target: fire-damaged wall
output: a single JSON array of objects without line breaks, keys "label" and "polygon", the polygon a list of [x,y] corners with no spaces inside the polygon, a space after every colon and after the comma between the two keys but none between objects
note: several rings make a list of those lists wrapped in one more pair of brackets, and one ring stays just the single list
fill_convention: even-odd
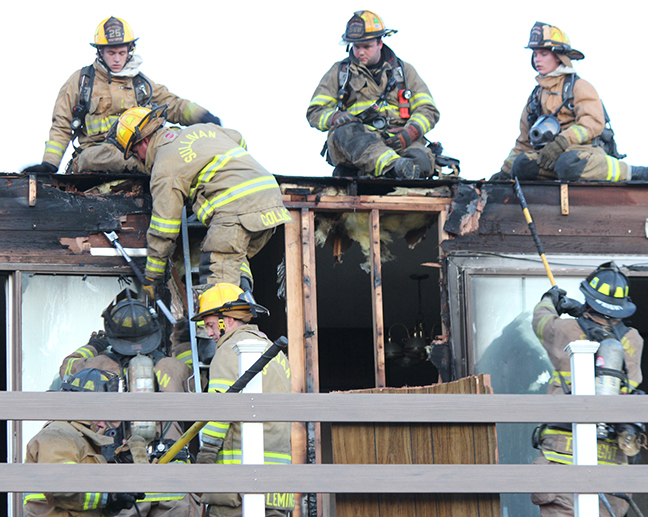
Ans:
[{"label": "fire-damaged wall", "polygon": [[151,202],[147,189],[148,178],[137,179],[114,177],[104,175],[72,179],[68,176],[53,175],[49,176],[0,175],[0,263],[43,263],[47,264],[123,266],[122,257],[96,257],[89,253],[91,247],[111,247],[102,232],[117,231],[124,247],[145,247],[145,235],[150,216]]},{"label": "fire-damaged wall", "polygon": [[[646,235],[646,207],[648,203],[648,190],[644,184],[613,184],[579,183],[561,184],[557,182],[539,182],[521,185],[542,244],[547,254],[591,253],[596,254],[645,254],[648,250]],[[454,194],[452,210],[443,229],[454,237],[441,244],[444,252],[469,251],[519,253],[535,253],[536,249],[518,199],[510,182],[459,184]]]}]

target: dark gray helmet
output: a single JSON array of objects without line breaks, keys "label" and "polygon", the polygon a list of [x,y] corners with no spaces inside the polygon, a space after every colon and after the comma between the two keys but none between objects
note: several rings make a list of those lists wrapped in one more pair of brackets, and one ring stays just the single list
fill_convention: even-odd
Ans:
[{"label": "dark gray helmet", "polygon": [[586,303],[595,311],[603,315],[615,318],[623,318],[631,316],[636,310],[636,306],[631,300],[629,296],[629,290],[628,279],[619,269],[614,262],[609,262],[601,265],[581,283],[580,288],[585,297]]},{"label": "dark gray helmet", "polygon": [[90,392],[118,392],[119,375],[115,372],[93,368],[84,369],[74,374],[66,375],[63,381],[59,391]]},{"label": "dark gray helmet", "polygon": [[113,350],[123,355],[132,356],[139,354],[147,354],[158,348],[161,342],[162,334],[156,313],[140,301],[134,298],[134,293],[128,289],[124,289],[116,298],[103,312],[104,324],[106,337]]}]

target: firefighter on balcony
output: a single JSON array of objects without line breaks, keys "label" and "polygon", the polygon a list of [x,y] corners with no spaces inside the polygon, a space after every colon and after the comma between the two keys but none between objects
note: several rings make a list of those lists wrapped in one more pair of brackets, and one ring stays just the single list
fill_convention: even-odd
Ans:
[{"label": "firefighter on balcony", "polygon": [[[564,347],[575,340],[588,340],[601,343],[596,356],[597,394],[631,393],[642,382],[641,363],[643,340],[636,329],[625,326],[622,319],[632,315],[636,308],[628,296],[628,280],[614,263],[610,262],[601,265],[581,283],[580,288],[585,298],[585,304],[566,297],[566,292],[555,286],[543,295],[533,313],[533,329],[546,350],[555,369],[548,387],[548,394],[569,394],[571,390],[571,376],[570,359]],[[628,464],[628,457],[638,458],[639,449],[636,443],[643,441],[641,425],[632,424],[598,425],[598,464]],[[534,446],[540,450],[540,456],[534,460],[534,464],[572,464],[572,445],[571,424],[543,424],[534,431]],[[532,494],[532,501],[539,506],[543,517],[562,517],[573,516],[573,494]],[[629,503],[608,493],[607,498],[618,516],[624,516]],[[573,318],[561,319],[560,314],[568,314]],[[601,505],[601,515],[608,515]]]},{"label": "firefighter on balcony", "polygon": [[[27,445],[25,463],[60,463],[105,464],[106,460],[102,454],[102,448],[113,444],[113,438],[103,434],[119,426],[121,422],[91,421],[53,421],[47,423],[43,428]],[[135,502],[144,498],[144,493],[38,493],[24,494],[24,517],[46,517],[95,517],[125,515],[127,510],[133,509]],[[82,370],[65,378],[59,391],[92,392],[118,392],[119,376],[113,372],[92,368]]]},{"label": "firefighter on balcony", "polygon": [[125,157],[135,154],[151,174],[151,191],[153,198],[151,222],[147,233],[148,255],[145,274],[150,284],[144,287],[153,295],[155,285],[164,275],[167,262],[180,231],[182,210],[186,202],[193,202],[193,212],[208,229],[201,246],[200,279],[201,284],[231,283],[252,292],[253,282],[248,259],[254,256],[268,242],[277,226],[292,221],[283,203],[281,191],[274,176],[258,163],[248,152],[242,135],[236,131],[211,124],[195,124],[184,129],[163,127],[165,118],[163,105],[153,110],[145,108],[134,108],[125,112],[111,130],[109,139],[123,151]]},{"label": "firefighter on balcony", "polygon": [[[235,345],[244,340],[261,341],[268,349],[273,343],[254,325],[249,322],[258,314],[268,314],[268,310],[245,297],[243,291],[236,285],[221,283],[210,288],[200,295],[198,313],[192,320],[204,321],[207,332],[216,342],[216,351],[210,366],[209,393],[224,393],[239,377],[238,357],[234,349]],[[198,463],[241,464],[241,422],[209,422],[203,430],[201,448],[197,457]],[[291,464],[290,422],[265,422],[264,427],[265,464]],[[290,393],[290,367],[286,357],[281,351],[263,370],[263,393]],[[225,494],[203,494],[202,501],[209,505],[209,515],[213,517],[237,517],[242,515],[242,499],[239,493]],[[294,506],[294,494],[268,493],[266,497],[266,516],[287,516]]]},{"label": "firefighter on balcony", "polygon": [[648,168],[631,166],[620,160],[626,156],[618,153],[606,111],[594,87],[576,74],[571,61],[585,58],[583,53],[571,47],[570,40],[564,32],[555,26],[536,22],[531,31],[527,48],[532,50],[531,66],[538,72],[536,79],[538,83],[529,98],[520,118],[520,135],[498,174],[492,176],[492,180],[508,179],[512,176],[524,180],[604,180],[609,181],[648,180]]},{"label": "firefighter on balcony", "polygon": [[440,116],[429,90],[412,65],[399,59],[389,47],[383,43],[383,38],[398,32],[386,28],[382,19],[372,11],[357,11],[348,22],[341,44],[351,47],[347,58],[334,64],[321,80],[313,95],[307,111],[307,117],[311,127],[327,132],[328,161],[338,167],[333,175],[351,175],[338,171],[345,168],[358,169],[360,174],[374,177],[387,176],[410,179],[430,176],[434,169],[434,154],[425,145],[424,135],[434,127]]},{"label": "firefighter on balcony", "polygon": [[[115,373],[123,379],[127,391],[168,392],[187,392],[192,370],[180,360],[166,356],[160,349],[162,333],[155,313],[144,304],[136,299],[132,291],[125,288],[103,312],[105,332],[93,333],[88,343],[64,359],[59,371],[62,378],[88,368],[97,368]],[[183,434],[179,422],[130,422],[115,435],[115,446],[112,453],[107,455],[110,461],[144,463],[160,457]],[[148,493],[139,506],[143,516],[155,517],[170,512],[192,517],[200,517],[202,512],[201,504],[193,494],[169,493]],[[128,451],[121,455],[113,453],[124,439],[128,440]],[[189,462],[189,453],[184,449],[175,461]],[[132,517],[137,515],[133,509]],[[132,514],[128,511],[124,516]]]},{"label": "firefighter on balcony", "polygon": [[127,170],[144,172],[136,160],[124,160],[121,154],[112,146],[105,145],[104,138],[108,130],[121,113],[132,107],[168,103],[169,121],[186,125],[201,122],[209,122],[220,124],[220,120],[202,107],[168,91],[166,87],[152,81],[140,72],[142,58],[134,53],[137,38],[129,24],[122,19],[111,16],[100,23],[95,31],[93,45],[98,52],[94,63],[75,72],[62,87],[58,95],[52,117],[52,124],[41,164],[25,168],[25,172],[56,172],[70,142],[77,138],[79,145],[75,150],[72,165],[67,167],[66,172],[92,172],[97,171],[119,173]]}]

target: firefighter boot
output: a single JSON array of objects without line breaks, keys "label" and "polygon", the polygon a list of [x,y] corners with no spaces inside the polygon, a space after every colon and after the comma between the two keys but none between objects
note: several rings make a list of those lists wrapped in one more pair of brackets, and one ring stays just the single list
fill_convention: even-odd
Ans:
[{"label": "firefighter boot", "polygon": [[631,176],[629,179],[632,181],[648,181],[648,167],[642,166],[631,166]]},{"label": "firefighter boot", "polygon": [[420,168],[412,159],[408,158],[398,158],[394,163],[393,169],[391,170],[392,174],[397,178],[408,179],[415,179],[419,178],[420,174]]}]

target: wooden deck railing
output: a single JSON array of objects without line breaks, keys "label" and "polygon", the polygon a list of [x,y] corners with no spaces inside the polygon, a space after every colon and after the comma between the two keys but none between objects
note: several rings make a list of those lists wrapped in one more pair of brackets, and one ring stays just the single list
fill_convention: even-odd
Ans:
[{"label": "wooden deck railing", "polygon": [[[0,419],[7,420],[166,420],[188,421],[218,419],[227,421],[402,422],[454,423],[595,422],[648,422],[648,397],[636,396],[601,397],[587,396],[513,395],[363,394],[236,394],[226,395],[167,393],[145,394],[129,393],[111,394],[0,392]],[[633,492],[648,493],[648,465],[560,467],[530,465],[302,465],[280,466],[210,465],[76,465],[54,464],[0,464],[0,492],[84,491],[143,491],[218,492],[416,493]]]}]

